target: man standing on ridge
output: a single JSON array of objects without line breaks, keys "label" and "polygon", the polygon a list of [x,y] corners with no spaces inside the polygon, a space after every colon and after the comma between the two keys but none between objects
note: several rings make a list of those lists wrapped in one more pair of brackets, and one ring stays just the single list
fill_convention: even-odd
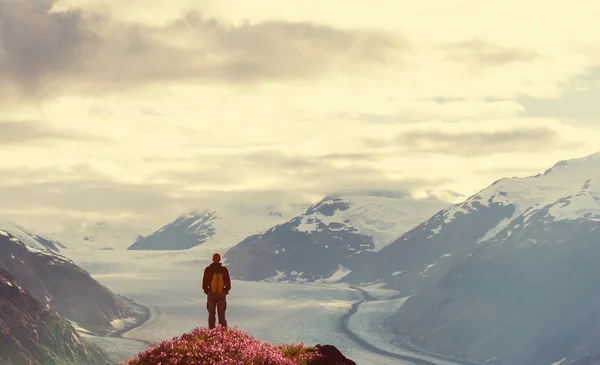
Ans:
[{"label": "man standing on ridge", "polygon": [[226,296],[229,292],[231,288],[231,284],[228,269],[220,264],[221,257],[217,252],[212,257],[213,263],[205,268],[203,278],[203,289],[207,296],[207,307],[209,315],[208,320],[210,330],[211,329],[216,327],[216,311],[218,314],[219,324],[224,327],[227,327],[227,323],[225,314],[227,305]]}]

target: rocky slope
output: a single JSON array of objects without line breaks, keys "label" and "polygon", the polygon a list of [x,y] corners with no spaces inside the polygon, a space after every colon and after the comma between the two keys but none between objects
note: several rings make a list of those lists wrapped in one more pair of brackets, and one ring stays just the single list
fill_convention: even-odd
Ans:
[{"label": "rocky slope", "polygon": [[[415,344],[428,350],[449,354],[459,354],[472,360],[506,364],[543,365],[558,363],[594,364],[600,349],[597,339],[600,334],[600,268],[600,153],[584,158],[560,162],[544,173],[529,178],[503,179],[459,204],[439,213],[380,252],[382,256],[373,259],[381,279],[406,292],[416,292],[394,316],[391,327],[401,339],[408,335]],[[366,276],[355,280],[374,278]]]},{"label": "rocky slope", "polygon": [[209,245],[217,250],[221,250],[231,247],[247,236],[263,231],[275,225],[283,222],[301,212],[302,206],[293,206],[282,210],[272,206],[245,206],[240,204],[225,206],[215,210],[194,211],[180,217],[146,237],[140,237],[127,249],[132,250],[180,250],[189,249],[201,245],[205,246]]},{"label": "rocky slope", "polygon": [[55,364],[60,365],[86,365],[105,364],[105,354],[95,347],[85,342],[70,324],[54,312],[48,309],[19,285],[11,274],[0,268],[0,364],[29,365]]},{"label": "rocky slope", "polygon": [[447,204],[436,200],[416,200],[406,197],[354,195],[335,197],[329,197],[310,207],[302,214],[286,222],[261,233],[246,238],[226,253],[225,258],[230,267],[232,278],[247,280],[306,281],[325,280],[334,281],[339,279],[355,268],[358,263],[367,260],[398,236],[410,229]]},{"label": "rocky slope", "polygon": [[124,304],[107,289],[96,281],[85,271],[63,256],[53,253],[36,249],[26,245],[10,233],[0,230],[0,268],[10,272],[14,277],[17,283],[49,309],[58,312],[61,316],[76,322],[83,327],[96,332],[104,332],[111,329],[111,321],[129,316],[128,311]]}]

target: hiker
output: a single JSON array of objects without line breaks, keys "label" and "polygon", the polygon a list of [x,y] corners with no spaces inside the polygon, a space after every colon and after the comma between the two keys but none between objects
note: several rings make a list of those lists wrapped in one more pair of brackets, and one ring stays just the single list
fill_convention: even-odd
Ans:
[{"label": "hiker", "polygon": [[205,268],[203,279],[203,289],[207,296],[207,307],[209,315],[208,319],[209,329],[215,328],[216,322],[216,311],[218,314],[219,324],[224,327],[227,327],[227,323],[225,315],[227,303],[226,300],[226,296],[229,292],[231,288],[231,284],[228,269],[221,264],[221,258],[220,254],[216,253],[212,257],[213,263]]}]

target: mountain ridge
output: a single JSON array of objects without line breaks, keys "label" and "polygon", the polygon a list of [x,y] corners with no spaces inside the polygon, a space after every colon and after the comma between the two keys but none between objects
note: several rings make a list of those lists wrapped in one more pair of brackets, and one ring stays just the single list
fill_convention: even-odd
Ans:
[{"label": "mountain ridge", "polygon": [[248,237],[227,251],[224,257],[231,266],[232,277],[243,280],[294,281],[338,280],[366,257],[371,257],[397,236],[447,204],[436,200],[417,200],[410,198],[395,198],[376,196],[347,195],[349,196],[330,196],[309,207],[305,212],[283,223],[270,228],[264,232]]},{"label": "mountain ridge", "polygon": [[111,321],[131,316],[128,308],[107,288],[96,281],[85,271],[68,258],[48,250],[40,250],[26,245],[9,232],[0,230],[0,268],[9,272],[15,279],[17,283],[28,291],[34,297],[49,309],[53,310],[63,317],[75,322],[80,326],[97,333],[108,333],[112,328]]},{"label": "mountain ridge", "polygon": [[144,237],[140,236],[134,243],[129,246],[127,250],[184,250],[209,245],[216,250],[222,250],[227,249],[246,237],[265,230],[285,220],[304,207],[301,205],[294,205],[283,209],[275,206],[269,206],[236,204],[220,207],[213,209],[196,209],[179,216],[173,221],[163,226],[148,236]]},{"label": "mountain ridge", "polygon": [[0,342],[2,346],[0,353],[0,363],[7,364],[24,364],[39,365],[51,363],[59,365],[97,365],[106,363],[107,357],[105,353],[93,345],[85,341],[70,324],[54,312],[46,308],[16,282],[14,276],[0,267]]},{"label": "mountain ridge", "polygon": [[393,288],[410,297],[391,318],[389,325],[400,344],[408,337],[418,346],[432,352],[463,357],[473,361],[492,361],[497,364],[547,365],[553,363],[597,365],[593,360],[600,348],[593,339],[600,333],[600,288],[596,279],[600,274],[597,259],[600,255],[600,153],[581,158],[561,161],[543,173],[524,178],[501,179],[461,202],[439,212],[383,249],[362,268],[354,270],[343,279],[347,282],[362,283],[373,281],[385,282],[387,288]]}]

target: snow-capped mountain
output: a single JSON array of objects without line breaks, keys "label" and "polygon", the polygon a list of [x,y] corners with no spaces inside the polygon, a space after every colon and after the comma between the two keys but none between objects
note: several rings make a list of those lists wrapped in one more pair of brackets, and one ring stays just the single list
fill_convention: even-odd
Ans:
[{"label": "snow-capped mountain", "polygon": [[[550,222],[557,223],[577,219],[592,221],[600,218],[600,152],[589,157],[559,162],[542,174],[525,178],[509,178],[501,179],[462,202],[439,212],[380,251],[374,261],[366,261],[343,280],[356,284],[377,281],[384,281],[401,291],[410,292],[420,287],[434,282],[450,268],[469,254],[472,247],[493,238],[510,225],[522,220],[524,226],[532,228],[532,217],[538,217],[544,225]],[[542,240],[540,236],[532,239]]]},{"label": "snow-capped mountain", "polygon": [[189,249],[200,245],[209,246],[217,250],[224,250],[234,245],[246,237],[263,231],[273,226],[283,222],[300,213],[306,207],[301,205],[282,208],[271,206],[249,205],[228,205],[214,210],[194,211],[180,217],[146,237],[139,237],[134,243],[129,246],[128,250],[180,250]]},{"label": "snow-capped mountain", "polygon": [[302,214],[265,232],[248,237],[231,249],[225,255],[232,277],[245,280],[310,281],[325,279],[332,280],[338,279],[352,269],[361,258],[372,256],[395,238],[421,222],[436,211],[448,205],[438,200],[415,200],[409,197],[354,195],[336,197],[329,197],[310,207]]},{"label": "snow-capped mountain", "polygon": [[388,324],[404,340],[408,335],[414,344],[429,351],[463,356],[473,361],[512,364],[544,365],[556,363],[579,363],[600,353],[597,335],[600,331],[600,283],[600,195],[600,152],[587,157],[560,162],[543,173],[527,178],[501,179],[463,202],[442,211],[384,248],[371,260],[344,279],[356,283],[380,280],[411,296]]},{"label": "snow-capped mountain", "polygon": [[107,331],[112,329],[111,321],[129,316],[129,311],[123,302],[108,289],[96,281],[84,270],[78,266],[71,260],[61,255],[49,251],[37,249],[25,244],[11,233],[0,229],[0,269],[6,270],[14,277],[16,282],[49,309],[58,312],[61,316],[76,322],[83,327],[95,331]]},{"label": "snow-capped mountain", "polygon": [[41,250],[50,250],[54,252],[60,252],[60,249],[65,249],[66,247],[62,243],[55,239],[35,233],[31,230],[23,227],[6,219],[0,218],[0,229],[10,233],[28,246],[34,248]]}]

